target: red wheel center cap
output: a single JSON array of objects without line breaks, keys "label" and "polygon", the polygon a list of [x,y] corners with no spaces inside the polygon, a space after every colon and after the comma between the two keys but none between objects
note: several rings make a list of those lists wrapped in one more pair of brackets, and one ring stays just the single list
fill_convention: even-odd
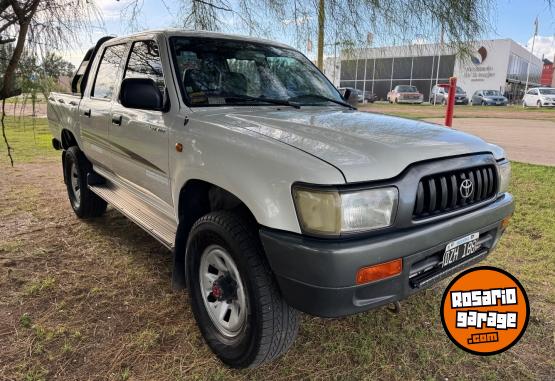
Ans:
[{"label": "red wheel center cap", "polygon": [[223,291],[219,284],[216,282],[215,281],[212,287],[212,292],[213,296],[217,299],[221,298],[223,294]]}]

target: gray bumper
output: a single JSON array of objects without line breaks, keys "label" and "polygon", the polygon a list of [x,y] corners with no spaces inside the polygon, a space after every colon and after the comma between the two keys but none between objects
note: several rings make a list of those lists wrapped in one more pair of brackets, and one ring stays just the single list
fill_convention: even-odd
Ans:
[{"label": "gray bumper", "polygon": [[[323,317],[336,317],[360,312],[402,299],[428,286],[485,258],[494,247],[502,234],[501,221],[514,212],[512,195],[505,194],[494,202],[477,210],[439,222],[435,222],[404,230],[359,239],[329,240],[319,239],[261,228],[260,235],[266,254],[284,297],[290,305],[304,312]],[[480,232],[481,249],[472,256],[442,270],[440,263],[447,243],[475,232]],[[401,274],[395,277],[363,285],[355,285],[355,275],[359,268],[398,259],[403,258],[403,269]]]}]

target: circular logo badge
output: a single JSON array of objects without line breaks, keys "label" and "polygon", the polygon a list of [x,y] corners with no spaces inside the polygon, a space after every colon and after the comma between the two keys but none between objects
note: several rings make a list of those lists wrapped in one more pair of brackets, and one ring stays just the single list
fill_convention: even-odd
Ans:
[{"label": "circular logo badge", "polygon": [[473,183],[471,180],[467,179],[461,183],[460,190],[460,192],[461,196],[465,199],[470,197],[472,195],[473,191]]},{"label": "circular logo badge", "polygon": [[506,271],[493,267],[483,266],[466,270],[453,279],[444,292],[441,307],[441,317],[443,326],[449,338],[458,346],[467,352],[479,355],[491,355],[501,353],[517,343],[524,333],[528,323],[530,312],[528,297],[524,289],[518,280]]}]

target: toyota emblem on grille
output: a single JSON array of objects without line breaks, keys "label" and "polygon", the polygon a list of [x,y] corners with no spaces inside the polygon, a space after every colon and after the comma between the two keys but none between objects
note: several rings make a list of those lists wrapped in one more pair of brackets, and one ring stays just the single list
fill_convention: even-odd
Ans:
[{"label": "toyota emblem on grille", "polygon": [[473,192],[473,188],[474,186],[472,181],[468,179],[465,179],[461,184],[460,188],[460,192],[461,196],[465,199],[469,198],[472,194]]}]

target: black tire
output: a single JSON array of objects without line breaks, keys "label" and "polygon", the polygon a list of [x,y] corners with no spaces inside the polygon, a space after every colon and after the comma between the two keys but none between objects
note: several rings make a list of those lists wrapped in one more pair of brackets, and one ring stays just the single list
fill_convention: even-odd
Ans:
[{"label": "black tire", "polygon": [[[198,220],[193,226],[188,239],[186,257],[186,275],[192,309],[196,321],[205,340],[214,353],[226,364],[234,368],[254,367],[272,360],[287,352],[296,338],[299,322],[299,313],[285,302],[280,294],[275,280],[264,255],[262,246],[257,236],[257,229],[238,213],[227,211],[219,211],[207,214]],[[247,313],[244,323],[235,337],[228,337],[220,332],[207,311],[207,307],[202,295],[200,275],[201,255],[215,245],[224,248],[235,263],[246,295]]]},{"label": "black tire", "polygon": [[484,101],[482,101],[481,104],[481,106],[487,106],[487,103]]},{"label": "black tire", "polygon": [[[63,161],[64,178],[71,206],[77,216],[82,219],[98,217],[102,215],[106,210],[107,206],[106,202],[90,190],[87,185],[87,174],[92,172],[92,166],[88,160],[77,146],[73,146],[64,151],[65,158]],[[75,183],[78,187],[78,193],[75,190],[71,179],[75,179]]]},{"label": "black tire", "polygon": [[441,100],[443,101],[440,103],[444,106],[447,104],[445,98]]}]

